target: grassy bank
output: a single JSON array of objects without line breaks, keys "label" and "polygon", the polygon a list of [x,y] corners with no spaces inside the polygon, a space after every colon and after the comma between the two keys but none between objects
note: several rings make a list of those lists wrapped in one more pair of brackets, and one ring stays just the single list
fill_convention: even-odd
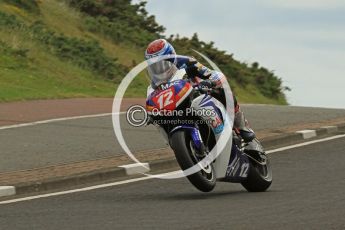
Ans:
[{"label": "grassy bank", "polygon": [[[42,1],[26,0],[2,0],[0,4],[0,101],[10,101],[40,99],[81,97],[112,97],[118,84],[131,67],[143,61],[144,44],[153,39],[162,36],[163,27],[159,26],[151,16],[145,14],[144,6],[132,7],[129,1],[119,0],[125,8],[118,10],[125,13],[114,18],[112,10],[116,9],[113,4],[103,10],[104,5],[97,5],[101,11],[90,14],[87,8],[77,8],[75,3],[93,2],[92,0],[84,1],[78,1],[46,0]],[[199,48],[208,55],[215,55],[215,62],[225,69],[227,74],[232,75],[235,80],[231,82],[240,101],[254,103],[287,104],[280,81],[270,81],[278,79],[265,69],[259,71],[234,60],[223,52],[212,47],[205,46],[200,40],[174,38],[172,42],[176,43],[177,51],[182,54],[186,53],[188,48]],[[147,86],[149,82],[144,72],[130,85],[126,97],[145,97]],[[146,23],[145,27],[141,25],[142,21]],[[245,81],[242,80],[243,76],[247,76]],[[192,46],[184,46],[188,43]],[[104,12],[108,12],[106,16]]]}]

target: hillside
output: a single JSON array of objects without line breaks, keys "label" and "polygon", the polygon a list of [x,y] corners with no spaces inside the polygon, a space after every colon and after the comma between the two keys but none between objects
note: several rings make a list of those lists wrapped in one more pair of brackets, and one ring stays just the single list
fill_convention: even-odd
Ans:
[{"label": "hillside", "polygon": [[[0,0],[0,101],[7,101],[54,98],[85,97],[113,97],[117,85],[130,68],[143,61],[143,54],[145,47],[150,41],[159,37],[164,37],[164,27],[158,24],[153,16],[149,15],[146,11],[144,2],[134,5],[128,0]],[[205,54],[213,60],[230,79],[231,85],[241,102],[286,104],[282,81],[270,71],[256,63],[249,65],[235,60],[232,55],[218,49],[211,43],[203,43],[196,34],[191,38],[182,38],[178,36],[167,37],[174,45],[179,54],[185,54],[196,55],[190,50],[195,49]],[[132,84],[126,96],[133,97],[144,97],[149,80],[144,72]]]}]

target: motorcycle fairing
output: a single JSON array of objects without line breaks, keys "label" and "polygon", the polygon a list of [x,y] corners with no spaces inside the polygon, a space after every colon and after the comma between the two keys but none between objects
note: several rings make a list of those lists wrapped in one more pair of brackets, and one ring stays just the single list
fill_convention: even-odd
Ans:
[{"label": "motorcycle fairing", "polygon": [[[212,117],[208,116],[202,116],[201,119],[213,122],[208,124],[213,124],[215,128],[219,127],[219,130],[211,129],[215,135],[217,141],[222,133],[232,132],[231,125],[225,125],[231,123],[226,117],[226,111],[222,103],[216,99],[207,95],[201,95],[196,98],[194,98],[191,105],[195,110],[202,109],[207,109],[214,110],[217,118]],[[190,83],[183,80],[177,80],[172,82],[160,89],[157,89],[150,93],[146,102],[146,108],[148,113],[151,114],[150,112],[154,109],[163,110],[168,110],[167,107],[160,109],[158,99],[158,95],[162,95],[162,92],[168,89],[174,90],[174,97],[171,98],[176,100],[175,107],[176,108],[178,104],[185,100],[186,97],[193,91],[193,87]],[[232,138],[229,138],[224,145],[225,146],[220,153],[217,158],[213,163],[216,177],[220,179],[225,177],[228,164],[230,157],[232,142]],[[169,142],[169,135],[171,135],[173,131],[180,129],[188,129],[193,141],[195,147],[203,146],[202,141],[200,137],[200,132],[197,127],[185,125],[181,125],[183,126],[178,126],[168,133],[167,134],[165,129],[161,128],[159,130],[164,133],[164,137],[166,138],[167,142]],[[221,126],[222,123],[224,127]]]},{"label": "motorcycle fairing", "polygon": [[151,113],[153,109],[164,110],[162,109],[171,111],[175,109],[179,104],[183,102],[186,97],[191,93],[193,89],[192,85],[188,82],[183,80],[178,80],[163,84],[156,90],[152,92],[149,96],[146,101],[146,109],[149,114]]},{"label": "motorcycle fairing", "polygon": [[206,121],[209,121],[209,124],[211,124],[212,129],[216,136],[220,135],[221,133],[224,129],[224,117],[225,112],[222,113],[221,109],[223,106],[214,98],[209,95],[204,94],[198,97],[193,100],[192,105],[196,110],[204,109],[208,110],[212,110],[216,116],[205,116],[202,118]]},{"label": "motorcycle fairing", "polygon": [[254,151],[263,153],[265,152],[263,147],[260,142],[256,139],[254,139],[254,140],[250,142],[244,147],[246,151],[247,150],[250,151]]},{"label": "motorcycle fairing", "polygon": [[[215,112],[216,116],[202,116],[202,120],[208,121],[207,123],[213,125],[210,125],[217,141],[218,141],[221,135],[229,132],[231,134],[232,130],[229,119],[227,116],[226,111],[222,103],[216,99],[208,95],[200,95],[192,101],[191,108],[192,106],[195,110],[204,109],[211,110]],[[220,153],[217,158],[213,163],[216,177],[220,179],[225,177],[228,164],[230,158],[232,142],[232,137],[228,138],[224,146],[225,146]]]},{"label": "motorcycle fairing", "polygon": [[242,182],[243,180],[247,178],[250,169],[249,166],[249,160],[247,156],[234,144],[232,146],[230,159],[229,164],[226,171],[226,176],[221,180],[229,182],[238,183]]}]

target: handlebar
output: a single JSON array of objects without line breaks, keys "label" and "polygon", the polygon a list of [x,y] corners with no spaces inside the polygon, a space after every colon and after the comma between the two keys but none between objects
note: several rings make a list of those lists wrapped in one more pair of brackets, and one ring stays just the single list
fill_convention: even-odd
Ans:
[{"label": "handlebar", "polygon": [[197,85],[193,86],[193,88],[201,93],[205,93],[209,94],[215,92],[215,89],[211,88],[203,87],[198,86],[200,85]]}]

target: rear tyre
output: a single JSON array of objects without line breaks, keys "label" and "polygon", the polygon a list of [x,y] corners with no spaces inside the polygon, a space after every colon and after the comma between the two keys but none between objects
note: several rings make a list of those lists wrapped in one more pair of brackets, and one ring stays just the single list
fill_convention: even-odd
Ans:
[{"label": "rear tyre", "polygon": [[[182,170],[185,170],[192,167],[200,161],[196,156],[193,147],[193,143],[191,138],[189,134],[184,130],[179,130],[172,134],[171,141],[171,146],[175,154],[176,159]],[[212,164],[206,167],[208,168],[203,169],[198,172],[191,175],[187,176],[188,180],[198,189],[203,192],[209,192],[213,190],[216,184],[216,177],[214,171],[213,165]]]},{"label": "rear tyre", "polygon": [[272,182],[272,171],[270,163],[268,158],[267,155],[261,153],[250,151],[252,152],[247,152],[245,151],[248,156],[249,156],[250,164],[248,176],[246,180],[241,183],[247,191],[252,192],[263,192],[267,190],[270,186]]}]

